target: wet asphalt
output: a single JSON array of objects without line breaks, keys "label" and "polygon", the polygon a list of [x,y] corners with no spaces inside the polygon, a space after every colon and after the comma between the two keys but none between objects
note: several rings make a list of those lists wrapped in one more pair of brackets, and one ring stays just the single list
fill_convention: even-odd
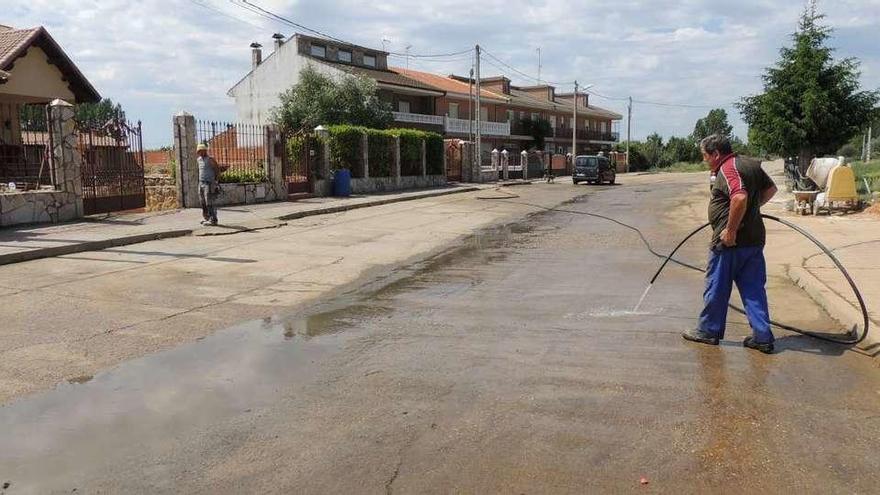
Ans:
[{"label": "wet asphalt", "polygon": [[[667,493],[876,493],[880,474],[880,377],[872,360],[853,351],[778,331],[778,354],[769,357],[740,347],[749,330],[743,318],[732,314],[725,342],[716,347],[683,342],[678,333],[694,324],[700,305],[702,274],[669,267],[637,313],[632,310],[659,261],[647,252],[634,233],[602,219],[562,212],[540,212],[518,223],[479,233],[450,251],[424,262],[391,270],[316,307],[280,312],[273,318],[235,324],[200,341],[125,363],[113,369],[0,407],[0,493],[595,493],[624,492]],[[584,196],[560,208],[600,213],[641,228],[658,250],[667,250],[694,225],[664,215],[681,202],[686,186],[671,181],[650,186],[584,187]],[[786,279],[774,275],[769,282],[772,317],[813,330],[841,331]],[[697,264],[704,263],[706,238],[697,238],[680,256]]]}]

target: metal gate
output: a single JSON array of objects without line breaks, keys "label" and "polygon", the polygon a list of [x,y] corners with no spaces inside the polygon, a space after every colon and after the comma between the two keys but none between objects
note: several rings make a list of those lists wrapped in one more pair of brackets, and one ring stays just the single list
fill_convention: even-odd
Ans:
[{"label": "metal gate", "polygon": [[462,165],[463,159],[462,144],[457,140],[447,140],[445,144],[446,162],[446,176],[448,181],[460,182],[462,179]]},{"label": "metal gate", "polygon": [[285,136],[282,140],[284,148],[282,155],[283,173],[288,186],[288,194],[312,193],[312,183],[311,178],[322,158],[324,148],[319,140],[314,136],[306,134]]},{"label": "metal gate", "polygon": [[142,144],[142,129],[140,121],[134,126],[123,120],[109,122],[100,128],[87,128],[78,130],[78,146],[82,159],[81,171],[83,187],[83,205],[85,215],[143,208],[145,204],[144,159]]}]

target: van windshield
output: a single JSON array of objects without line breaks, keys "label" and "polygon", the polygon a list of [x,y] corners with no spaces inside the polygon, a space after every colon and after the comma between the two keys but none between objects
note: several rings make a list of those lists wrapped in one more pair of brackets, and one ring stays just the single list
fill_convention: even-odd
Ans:
[{"label": "van windshield", "polygon": [[575,163],[576,167],[585,167],[594,168],[598,166],[598,161],[597,157],[577,157]]}]

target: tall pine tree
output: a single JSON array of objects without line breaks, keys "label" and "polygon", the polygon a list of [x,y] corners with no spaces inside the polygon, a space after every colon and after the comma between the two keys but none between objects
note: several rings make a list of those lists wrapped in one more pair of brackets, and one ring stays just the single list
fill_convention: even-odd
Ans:
[{"label": "tall pine tree", "polygon": [[863,128],[869,119],[872,109],[878,100],[878,91],[860,91],[859,78],[859,61],[853,58],[834,61],[833,48],[826,46],[832,30],[820,24],[824,16],[817,11],[816,0],[811,0],[801,17],[797,31],[792,36],[793,45],[780,50],[781,58],[774,67],[767,68],[763,77],[765,93],[741,99],[739,106],[745,121],[750,127],[750,141],[769,152],[798,157],[802,166],[806,165],[813,156],[833,153]]}]

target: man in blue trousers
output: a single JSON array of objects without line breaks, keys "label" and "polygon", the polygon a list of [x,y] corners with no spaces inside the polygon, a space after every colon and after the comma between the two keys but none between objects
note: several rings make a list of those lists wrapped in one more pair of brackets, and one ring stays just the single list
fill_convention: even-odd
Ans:
[{"label": "man in blue trousers", "polygon": [[700,315],[698,328],[682,333],[683,339],[716,346],[725,334],[728,304],[734,281],[739,290],[753,335],[744,339],[743,346],[769,354],[774,351],[774,338],[771,331],[766,289],[766,267],[763,252],[766,233],[759,209],[778,192],[775,184],[761,167],[760,162],[733,154],[729,138],[716,134],[703,139],[700,143],[703,159],[710,165],[712,186],[708,212],[713,231],[712,244],[706,275],[706,286],[704,294],[704,308]]}]

